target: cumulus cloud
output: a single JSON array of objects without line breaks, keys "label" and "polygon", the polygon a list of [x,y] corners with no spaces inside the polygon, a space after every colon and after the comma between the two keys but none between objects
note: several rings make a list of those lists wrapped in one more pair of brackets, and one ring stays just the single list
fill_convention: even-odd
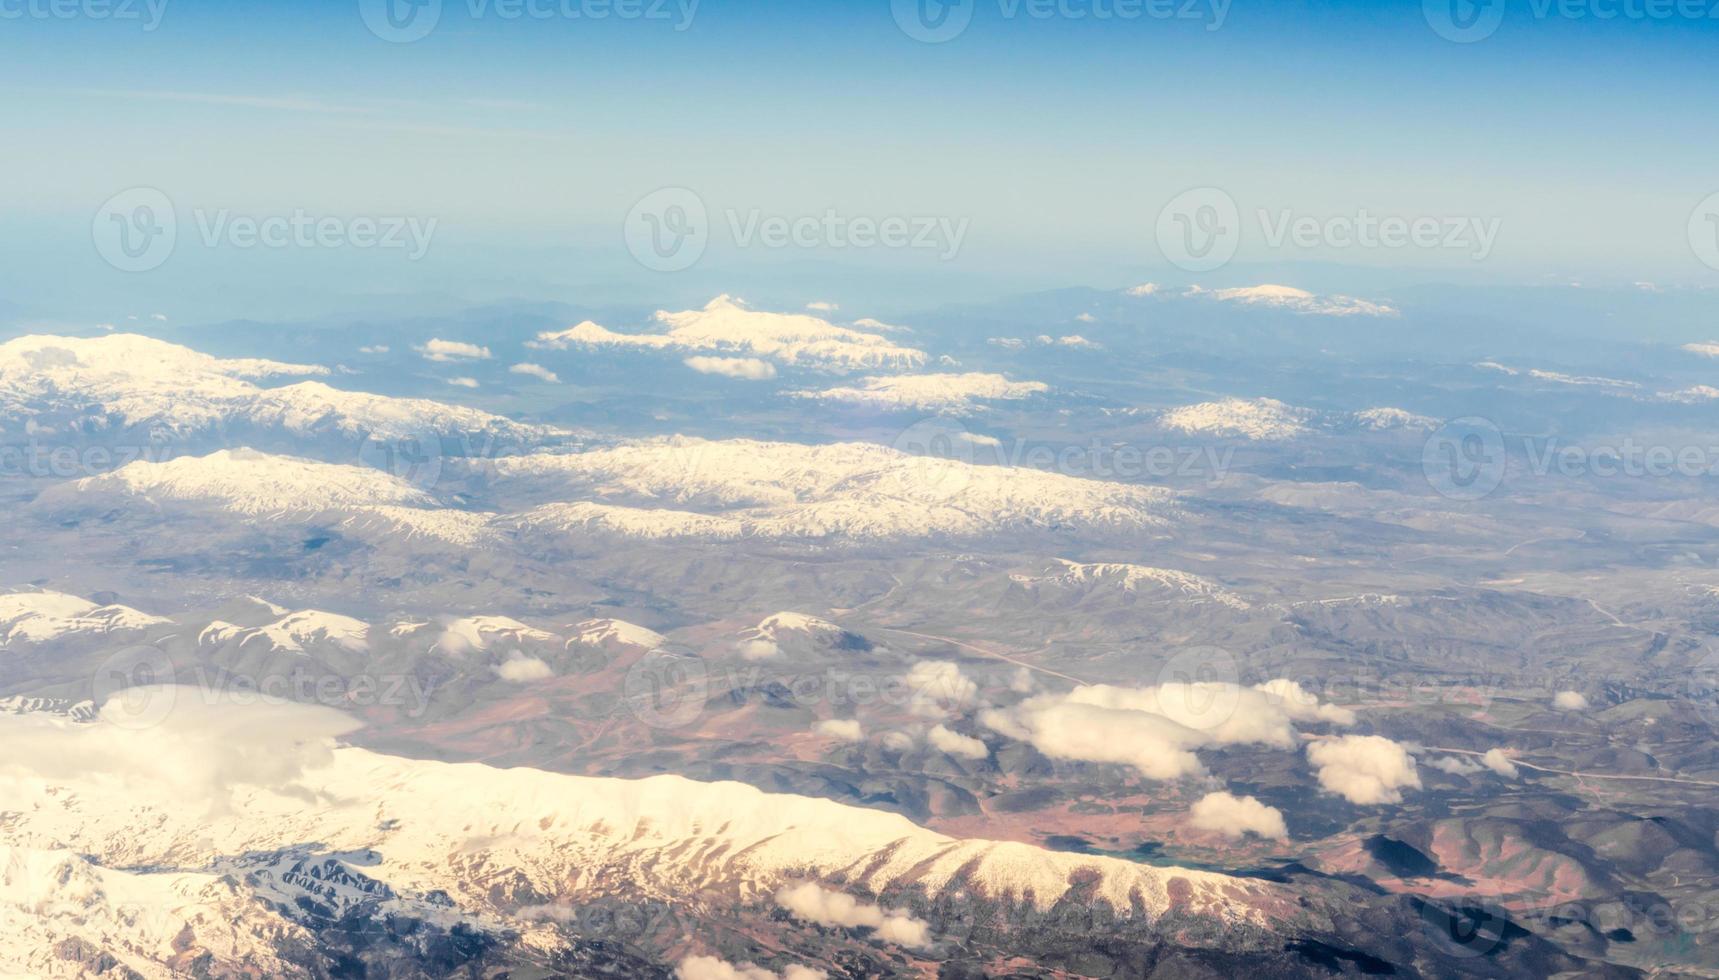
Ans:
[{"label": "cumulus cloud", "polygon": [[533,377],[549,383],[558,383],[560,379],[554,372],[542,366],[532,363],[526,362],[512,365],[509,369],[510,373]]},{"label": "cumulus cloud", "polygon": [[845,893],[824,888],[813,881],[783,888],[776,893],[776,902],[797,918],[827,926],[873,929],[880,940],[898,945],[913,947],[928,945],[930,941],[929,924],[923,920],[912,917],[902,910],[885,910],[878,906],[864,903]]},{"label": "cumulus cloud", "polygon": [[310,798],[298,781],[305,772],[330,764],[334,739],[362,727],[356,719],[324,707],[261,700],[241,706],[194,686],[152,686],[127,689],[103,704],[94,723],[74,723],[61,717],[35,714],[0,715],[0,743],[8,748],[0,772],[51,780],[95,777],[115,780],[142,797],[166,799],[179,806],[215,811],[226,808],[235,789],[256,788]]},{"label": "cumulus cloud", "polygon": [[1352,711],[1323,703],[1291,681],[1278,679],[1250,688],[1223,682],[1168,683],[1144,689],[1090,684],[1064,694],[1048,694],[1030,698],[1011,708],[983,712],[980,722],[1010,737],[1029,742],[1049,757],[1084,761],[1126,764],[1151,779],[1173,779],[1205,772],[1193,750],[1208,745],[1259,744],[1281,749],[1295,748],[1295,722],[1347,725],[1355,721]]},{"label": "cumulus cloud", "polygon": [[1505,778],[1513,779],[1518,777],[1519,771],[1517,767],[1513,762],[1502,750],[1495,748],[1486,752],[1481,759],[1482,765]]},{"label": "cumulus cloud", "polygon": [[790,965],[781,974],[748,962],[736,965],[712,956],[693,955],[682,959],[678,965],[675,974],[677,980],[826,980],[827,972],[799,965]]},{"label": "cumulus cloud", "polygon": [[494,668],[498,676],[504,680],[517,683],[546,679],[555,676],[552,668],[542,659],[525,655],[516,651],[505,661]]},{"label": "cumulus cloud", "polygon": [[754,661],[772,659],[779,656],[782,652],[781,647],[774,641],[762,638],[756,638],[743,641],[736,646],[743,660]]},{"label": "cumulus cloud", "polygon": [[446,380],[449,385],[466,388],[475,389],[479,387],[479,383],[475,379],[468,377],[457,377]]},{"label": "cumulus cloud", "polygon": [[1485,770],[1483,766],[1465,757],[1457,756],[1441,756],[1426,763],[1432,768],[1448,774],[1463,776],[1474,774]]},{"label": "cumulus cloud", "polygon": [[386,345],[367,345],[359,348],[359,353],[372,354],[386,354],[390,352],[390,347]]},{"label": "cumulus cloud", "polygon": [[830,719],[820,722],[814,729],[817,734],[847,742],[858,742],[864,739],[863,727],[859,721],[851,719]]},{"label": "cumulus cloud", "polygon": [[836,312],[839,308],[838,304],[826,301],[814,301],[807,304],[806,309],[816,312]]},{"label": "cumulus cloud", "polygon": [[882,746],[890,751],[903,752],[911,750],[915,744],[914,738],[910,734],[900,731],[892,731],[884,734],[880,739]]},{"label": "cumulus cloud", "polygon": [[424,344],[415,346],[414,349],[427,360],[438,362],[450,362],[464,360],[476,360],[487,359],[492,356],[490,350],[486,347],[463,342],[442,340],[438,338],[433,338]]},{"label": "cumulus cloud", "polygon": [[931,745],[941,751],[958,757],[976,760],[987,758],[990,751],[982,740],[955,732],[940,723],[929,731],[928,740]]},{"label": "cumulus cloud", "polygon": [[1719,341],[1711,342],[1696,342],[1683,345],[1681,349],[1687,352],[1709,357],[1719,358]]},{"label": "cumulus cloud", "polygon": [[1238,797],[1222,791],[1207,794],[1190,808],[1189,821],[1195,828],[1219,832],[1232,839],[1238,839],[1248,832],[1267,839],[1283,840],[1287,838],[1287,829],[1281,812],[1250,796]]},{"label": "cumulus cloud", "polygon": [[1310,762],[1317,767],[1317,779],[1324,789],[1359,805],[1370,805],[1401,802],[1403,788],[1421,788],[1421,781],[1413,758],[1402,745],[1381,736],[1347,735],[1308,744],[1306,752]]},{"label": "cumulus cloud", "polygon": [[1554,696],[1553,703],[1554,708],[1563,711],[1583,711],[1589,707],[1589,702],[1585,695],[1575,691],[1561,691]]},{"label": "cumulus cloud", "polygon": [[765,380],[776,377],[777,371],[773,364],[758,358],[737,358],[702,356],[687,357],[682,361],[686,366],[700,373],[745,380]]},{"label": "cumulus cloud", "polygon": [[961,671],[957,664],[947,661],[920,661],[913,666],[903,679],[910,693],[909,706],[914,713],[926,717],[939,718],[954,713],[963,713],[975,703],[977,698],[977,685]]}]

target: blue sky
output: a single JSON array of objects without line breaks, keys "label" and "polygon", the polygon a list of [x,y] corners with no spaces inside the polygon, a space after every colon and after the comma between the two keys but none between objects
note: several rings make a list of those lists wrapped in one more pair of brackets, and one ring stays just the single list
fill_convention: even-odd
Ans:
[{"label": "blue sky", "polygon": [[[974,0],[972,26],[947,44],[919,44],[899,28],[888,1],[795,3],[701,0],[688,23],[682,6],[664,3],[663,18],[504,18],[493,0],[445,0],[434,32],[412,43],[388,43],[367,30],[358,3],[167,0],[159,23],[27,16],[0,19],[0,83],[6,90],[0,298],[51,313],[118,290],[179,297],[228,289],[267,305],[276,294],[561,295],[596,287],[644,294],[823,262],[975,284],[973,288],[1119,284],[1164,263],[1152,231],[1164,203],[1188,187],[1221,187],[1251,223],[1259,211],[1325,218],[1357,213],[1497,220],[1498,243],[1483,262],[1447,249],[1283,248],[1244,238],[1237,262],[1330,262],[1504,282],[1556,277],[1703,283],[1719,276],[1694,258],[1685,231],[1692,207],[1719,188],[1714,42],[1719,21],[1627,15],[1650,0],[1599,0],[1540,17],[1529,0],[1511,3],[1495,33],[1476,44],[1452,44],[1431,29],[1421,3],[1233,3],[1216,31],[1211,4],[1174,0],[1197,19],[1092,16],[1118,0],[1060,0],[1089,17],[1035,16],[1005,0]],[[169,265],[147,274],[115,274],[90,247],[91,218],[114,193],[140,185],[165,191],[187,226],[197,214],[436,218],[436,240],[423,261],[292,248],[259,255],[181,241]],[[719,239],[693,275],[666,279],[632,264],[619,228],[635,201],[665,185],[695,189],[720,225],[731,215],[941,216],[969,225],[959,256],[950,262],[911,250],[741,249]],[[10,14],[50,0],[0,0]]]}]

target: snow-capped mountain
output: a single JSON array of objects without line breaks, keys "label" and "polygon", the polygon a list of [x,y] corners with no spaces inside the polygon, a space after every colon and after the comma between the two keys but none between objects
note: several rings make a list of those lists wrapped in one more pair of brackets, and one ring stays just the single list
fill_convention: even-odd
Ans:
[{"label": "snow-capped mountain", "polygon": [[925,364],[924,352],[901,346],[878,333],[855,327],[881,327],[863,320],[848,328],[808,314],[785,314],[750,310],[739,300],[723,294],[710,301],[703,309],[677,312],[658,311],[654,321],[664,329],[661,333],[616,333],[588,320],[566,330],[541,333],[533,345],[544,349],[613,348],[667,351],[681,354],[722,353],[759,358],[789,366],[832,372],[890,368],[911,369]]},{"label": "snow-capped mountain", "polygon": [[1209,435],[1256,440],[1281,440],[1293,438],[1307,432],[1307,422],[1314,413],[1270,398],[1241,399],[1227,398],[1221,400],[1185,406],[1165,413],[1159,423],[1167,429],[1188,434]]},{"label": "snow-capped mountain", "polygon": [[856,405],[884,410],[934,412],[956,415],[966,415],[983,409],[987,402],[1023,399],[1049,391],[1049,386],[1038,382],[1014,382],[999,374],[981,373],[946,373],[860,378],[854,385],[792,392],[793,397],[836,403]]},{"label": "snow-capped mountain", "polygon": [[602,648],[630,647],[648,651],[657,649],[667,642],[667,638],[661,634],[647,628],[617,619],[602,618],[582,621],[572,626],[572,634],[566,642],[568,646],[577,644]]},{"label": "snow-capped mountain", "polygon": [[842,443],[818,446],[745,440],[708,441],[676,437],[575,454],[537,454],[496,460],[494,470],[499,494],[584,498],[579,503],[543,506],[521,517],[533,531],[602,529],[616,534],[660,538],[842,538],[869,540],[980,534],[1007,528],[1143,528],[1164,525],[1174,495],[1163,489],[1084,479],[1034,469],[976,465],[956,460],[914,455],[876,444]]},{"label": "snow-capped mountain", "polygon": [[1210,580],[1187,572],[1125,563],[1078,563],[1061,559],[1045,574],[1015,573],[1010,576],[1012,582],[1030,590],[1039,591],[1091,593],[1109,591],[1153,597],[1182,602],[1209,602],[1240,610],[1249,608],[1251,604],[1245,599]]},{"label": "snow-capped mountain", "polygon": [[22,591],[0,594],[0,645],[27,643],[41,644],[72,636],[104,637],[115,634],[140,631],[170,621],[121,605],[101,605],[79,597],[52,591]]},{"label": "snow-capped mountain", "polygon": [[331,644],[352,652],[361,652],[368,649],[369,625],[353,618],[315,610],[303,610],[289,613],[263,626],[247,628],[217,620],[212,622],[199,633],[198,640],[200,644],[210,645],[232,643],[241,646],[254,642],[262,642],[279,651],[301,653],[308,647],[321,644]]},{"label": "snow-capped mountain", "polygon": [[[0,717],[7,734],[25,744],[63,749],[0,770],[10,818],[0,826],[0,906],[44,911],[4,920],[12,968],[42,971],[64,945],[156,977],[200,959],[222,972],[242,966],[282,974],[313,928],[335,921],[404,914],[515,944],[524,930],[541,949],[563,942],[547,919],[533,926],[530,911],[624,898],[724,915],[767,914],[781,888],[805,882],[921,908],[1024,906],[1042,915],[1078,891],[1080,903],[1106,905],[1119,920],[1150,928],[1160,922],[1199,923],[1202,936],[1180,942],[1250,944],[1265,928],[1323,928],[1325,913],[1262,881],[935,833],[894,814],[724,782],[706,783],[668,775],[628,781],[413,760],[347,747],[326,748],[317,732],[328,712],[287,706],[273,711],[270,726],[248,725],[225,706],[198,721],[240,733],[235,742],[210,742],[205,752],[266,753],[271,742],[290,743],[289,793],[256,783],[206,784],[214,794],[207,803],[159,787],[141,792],[125,760],[196,770],[221,764],[195,754],[207,734],[187,734],[175,712],[161,726],[126,732],[107,720],[85,725],[45,716]],[[124,739],[121,757],[75,761]]]},{"label": "snow-capped mountain", "polygon": [[271,388],[253,382],[281,377],[329,375],[328,368],[255,359],[222,359],[156,339],[130,334],[113,334],[94,338],[27,336],[0,345],[0,423],[30,424],[38,430],[144,428],[163,438],[218,430],[311,437],[332,433],[345,439],[422,439],[439,436],[529,443],[551,438],[558,430],[522,424],[475,409],[425,400],[346,391],[313,380]]},{"label": "snow-capped mountain", "polygon": [[221,450],[202,457],[183,457],[161,462],[138,460],[109,473],[54,486],[42,495],[43,506],[90,507],[113,503],[142,503],[166,507],[208,507],[243,516],[314,512],[368,506],[434,507],[437,501],[428,493],[387,472],[363,466],[335,464],[244,449]]}]

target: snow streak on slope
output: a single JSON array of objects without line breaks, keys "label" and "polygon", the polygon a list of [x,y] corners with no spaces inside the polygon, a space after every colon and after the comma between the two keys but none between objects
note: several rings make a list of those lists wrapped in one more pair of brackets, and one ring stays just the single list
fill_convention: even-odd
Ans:
[{"label": "snow streak on slope", "polygon": [[1024,399],[1050,390],[1041,382],[1012,382],[1000,374],[974,373],[945,373],[860,379],[855,385],[791,393],[794,397],[824,401],[855,404],[882,409],[967,414],[980,410],[987,401]]},{"label": "snow streak on slope", "polygon": [[494,467],[502,491],[601,499],[609,503],[551,504],[522,516],[525,524],[536,530],[594,528],[644,537],[905,539],[933,535],[971,535],[1012,528],[1142,528],[1162,525],[1174,495],[1164,489],[1082,479],[1033,469],[975,465],[954,460],[914,455],[866,442],[815,446],[745,440],[708,441],[676,437],[648,441],[580,454],[519,456],[497,460]]},{"label": "snow streak on slope", "polygon": [[106,635],[118,632],[140,630],[170,621],[119,605],[100,606],[83,598],[52,591],[28,591],[0,595],[0,644],[43,643],[71,635]]},{"label": "snow streak on slope", "polygon": [[815,316],[752,311],[735,298],[722,294],[701,309],[678,312],[659,311],[654,319],[667,330],[654,334],[621,334],[587,321],[566,330],[540,334],[534,346],[551,349],[579,347],[631,348],[686,353],[710,352],[743,355],[772,360],[785,365],[839,372],[865,369],[921,367],[926,359],[924,352],[897,345],[881,335],[835,324]]}]

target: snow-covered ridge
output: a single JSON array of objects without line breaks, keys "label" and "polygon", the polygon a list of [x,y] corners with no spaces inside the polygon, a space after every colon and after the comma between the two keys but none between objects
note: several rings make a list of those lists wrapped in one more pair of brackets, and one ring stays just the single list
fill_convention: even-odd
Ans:
[{"label": "snow-covered ridge", "polygon": [[1317,294],[1296,287],[1274,284],[1208,290],[1197,285],[1174,292],[1153,282],[1122,290],[1123,295],[1136,299],[1150,298],[1156,301],[1189,300],[1215,302],[1244,307],[1279,310],[1306,315],[1345,317],[1351,316],[1395,317],[1399,312],[1389,305],[1338,294]]},{"label": "snow-covered ridge", "polygon": [[940,373],[934,374],[873,377],[861,379],[854,385],[792,392],[793,397],[823,401],[857,404],[883,409],[966,414],[979,410],[984,402],[1022,399],[1049,391],[1049,386],[1039,382],[1014,382],[999,374],[985,373]]},{"label": "snow-covered ridge", "polygon": [[[374,854],[364,874],[402,895],[445,891],[460,910],[477,914],[506,912],[526,901],[572,903],[606,893],[681,902],[687,896],[767,907],[773,893],[788,883],[814,879],[877,894],[923,891],[929,898],[958,892],[981,899],[1013,899],[1047,910],[1086,877],[1092,883],[1083,900],[1108,903],[1122,916],[1156,917],[1173,909],[1226,924],[1267,925],[1263,908],[1288,897],[1269,884],[1210,873],[1051,851],[1019,843],[956,839],[924,829],[895,814],[794,795],[769,793],[737,783],[703,783],[671,775],[635,780],[570,776],[540,771],[414,760],[337,747],[295,773],[298,789],[287,795],[270,786],[238,785],[219,809],[177,805],[169,795],[137,794],[115,780],[55,772],[52,759],[0,777],[12,817],[0,829],[0,845],[73,848],[106,865],[207,868],[223,855],[267,855],[314,840],[331,852]],[[131,751],[172,762],[179,749],[171,727],[134,733]],[[45,735],[56,722],[35,721],[31,738],[65,738],[68,750],[109,737],[103,724],[59,727],[60,736]]]},{"label": "snow-covered ridge", "polygon": [[1258,286],[1214,290],[1209,296],[1219,302],[1288,310],[1296,313],[1327,316],[1356,316],[1385,317],[1396,316],[1398,311],[1389,306],[1343,295],[1319,295],[1294,287],[1267,284]]},{"label": "snow-covered ridge", "polygon": [[740,301],[724,294],[713,299],[703,309],[677,312],[659,311],[654,320],[665,329],[662,333],[620,334],[588,321],[562,331],[541,333],[532,346],[547,349],[582,347],[629,348],[693,353],[723,353],[763,358],[785,365],[837,372],[883,368],[912,369],[925,364],[925,352],[901,346],[877,333],[837,325],[809,314],[785,314],[750,310]]},{"label": "snow-covered ridge", "polygon": [[25,591],[0,594],[0,644],[49,642],[70,635],[103,636],[119,632],[140,630],[170,621],[125,606],[115,605],[100,606],[83,598],[53,591]]},{"label": "snow-covered ridge", "polygon": [[429,401],[344,391],[314,380],[278,387],[260,387],[252,381],[285,376],[328,375],[327,368],[254,359],[224,359],[151,338],[126,333],[93,338],[28,336],[0,345],[0,418],[55,423],[59,415],[87,419],[93,409],[100,412],[98,425],[151,426],[177,435],[231,427],[277,429],[301,437],[333,432],[349,438],[368,437],[393,440],[411,437],[472,435],[524,441],[545,440],[557,430],[525,425],[475,409]]},{"label": "snow-covered ridge", "polygon": [[272,622],[259,627],[244,628],[218,620],[210,623],[199,635],[199,644],[209,645],[235,642],[240,646],[261,640],[280,652],[304,653],[307,646],[328,643],[356,653],[368,649],[369,626],[362,621],[336,614],[315,610],[303,610],[289,613]]},{"label": "snow-covered ridge", "polygon": [[661,634],[647,628],[617,619],[602,618],[583,621],[572,626],[573,633],[567,642],[567,646],[580,645],[604,647],[612,645],[630,646],[646,650],[655,650],[667,642],[667,638]]},{"label": "snow-covered ridge", "polygon": [[1065,590],[1084,590],[1094,588],[1111,588],[1128,593],[1154,593],[1167,595],[1177,600],[1211,602],[1237,609],[1250,609],[1250,603],[1211,580],[1182,571],[1123,563],[1077,563],[1059,559],[1057,569],[1044,575],[1012,574],[1011,579],[1022,586],[1047,587]]},{"label": "snow-covered ridge", "polygon": [[675,437],[576,454],[539,454],[498,459],[493,467],[502,490],[583,499],[538,508],[521,517],[532,529],[591,527],[642,536],[901,539],[937,534],[975,534],[1007,528],[1048,527],[1142,527],[1162,525],[1174,496],[1164,489],[1083,479],[1032,469],[980,465],[908,453],[872,443],[848,443],[814,446],[746,440],[708,441]]},{"label": "snow-covered ridge", "polygon": [[1316,429],[1342,431],[1382,431],[1408,429],[1434,429],[1440,424],[1437,420],[1392,407],[1376,407],[1352,413],[1319,411],[1290,405],[1272,398],[1240,398],[1230,397],[1171,409],[1160,416],[1159,423],[1167,429],[1193,435],[1208,435],[1257,441],[1275,441],[1296,438]]},{"label": "snow-covered ridge", "polygon": [[1214,435],[1252,440],[1280,440],[1293,438],[1307,432],[1307,423],[1314,413],[1270,398],[1241,399],[1227,398],[1216,401],[1196,404],[1171,410],[1162,416],[1159,424],[1168,429],[1189,434]]},{"label": "snow-covered ridge", "polygon": [[57,485],[42,494],[41,501],[49,505],[73,504],[109,496],[144,500],[165,505],[210,505],[231,513],[252,516],[323,511],[368,506],[435,507],[433,496],[384,471],[363,466],[334,464],[243,449],[221,450],[202,457],[183,457],[163,462],[138,460],[109,473]]}]

